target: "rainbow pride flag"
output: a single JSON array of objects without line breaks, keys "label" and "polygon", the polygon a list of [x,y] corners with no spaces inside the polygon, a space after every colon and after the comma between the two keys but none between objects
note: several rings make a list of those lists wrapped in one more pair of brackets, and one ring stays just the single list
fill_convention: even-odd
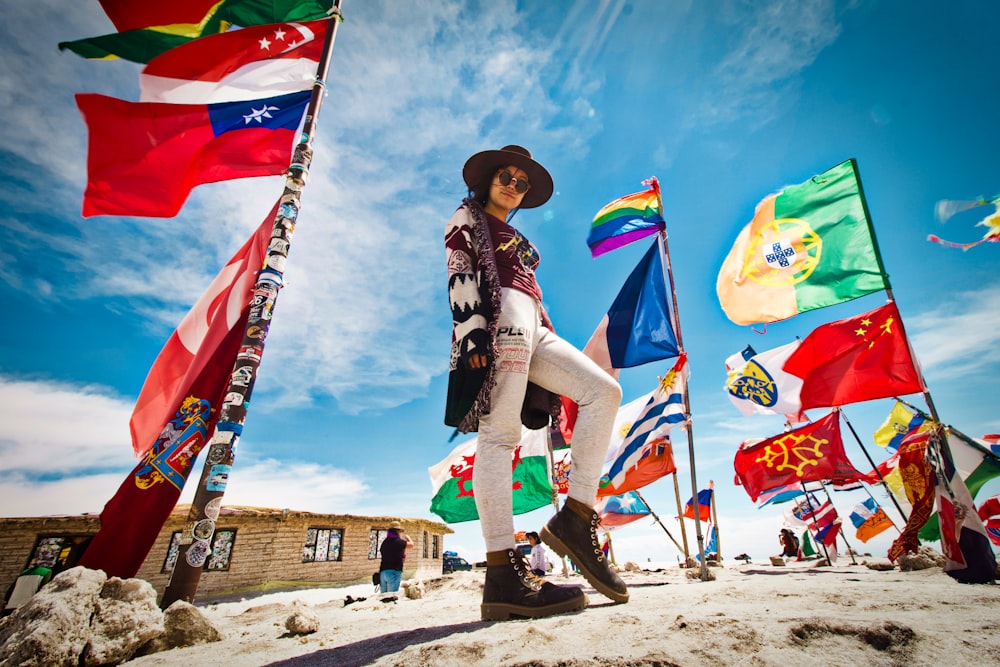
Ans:
[{"label": "rainbow pride flag", "polygon": [[624,196],[604,206],[594,218],[587,241],[592,253],[593,258],[658,232],[665,227],[659,204],[659,181],[654,177],[642,183],[651,186],[649,190]]}]

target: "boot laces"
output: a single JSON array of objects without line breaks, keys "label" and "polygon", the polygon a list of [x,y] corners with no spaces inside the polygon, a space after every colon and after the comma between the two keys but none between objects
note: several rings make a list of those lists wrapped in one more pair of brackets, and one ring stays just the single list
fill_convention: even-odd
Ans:
[{"label": "boot laces", "polygon": [[544,580],[533,572],[530,566],[530,563],[524,554],[516,550],[512,550],[510,553],[515,570],[525,585],[535,591],[541,590]]},{"label": "boot laces", "polygon": [[597,532],[601,525],[600,515],[595,512],[593,512],[591,516],[590,529],[592,546],[598,562],[603,562],[604,558],[604,553],[600,545]]}]

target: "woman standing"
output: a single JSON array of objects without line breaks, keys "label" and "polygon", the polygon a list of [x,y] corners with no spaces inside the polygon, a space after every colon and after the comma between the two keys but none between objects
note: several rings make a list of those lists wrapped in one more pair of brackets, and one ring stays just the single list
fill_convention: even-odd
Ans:
[{"label": "woman standing", "polygon": [[406,548],[413,546],[413,541],[403,531],[400,521],[392,521],[384,539],[379,549],[381,557],[379,573],[379,582],[381,594],[394,594],[383,598],[383,601],[393,601],[397,599],[395,594],[400,587],[404,565]]},{"label": "woman standing", "polygon": [[621,396],[619,384],[580,351],[556,335],[542,303],[542,292],[534,276],[540,253],[509,221],[514,211],[543,205],[554,191],[551,175],[524,147],[511,145],[474,154],[465,164],[462,175],[470,193],[448,223],[445,232],[453,337],[445,423],[465,432],[479,431],[473,474],[474,492],[487,552],[487,572],[481,609],[483,620],[503,620],[513,616],[537,617],[582,609],[588,601],[577,587],[559,587],[533,576],[523,556],[515,550],[512,502],[512,454],[521,439],[522,412],[529,386],[553,393],[553,410],[558,414],[558,395],[565,396],[580,405],[572,442],[573,456],[567,502],[541,531],[541,539],[559,555],[571,557],[592,587],[617,602],[628,601],[628,589],[609,566],[600,549],[594,507],[601,469]]}]

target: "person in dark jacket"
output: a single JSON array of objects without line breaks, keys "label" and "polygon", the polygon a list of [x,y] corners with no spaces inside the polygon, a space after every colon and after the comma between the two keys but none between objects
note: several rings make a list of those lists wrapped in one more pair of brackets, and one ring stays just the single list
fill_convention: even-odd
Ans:
[{"label": "person in dark jacket", "polygon": [[[387,531],[387,535],[379,549],[381,556],[379,579],[380,591],[384,594],[395,594],[400,587],[406,552],[406,548],[414,545],[411,538],[404,533],[400,521],[392,521]],[[383,598],[383,601],[391,601],[397,599],[395,595]]]}]

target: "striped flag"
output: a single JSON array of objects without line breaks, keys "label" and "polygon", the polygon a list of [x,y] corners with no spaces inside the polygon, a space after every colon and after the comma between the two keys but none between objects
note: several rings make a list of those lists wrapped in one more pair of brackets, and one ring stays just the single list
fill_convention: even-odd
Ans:
[{"label": "striped flag", "polygon": [[621,197],[600,209],[593,220],[587,243],[595,257],[656,233],[665,227],[659,205],[659,189],[658,180],[654,177],[642,184],[651,186],[649,190]]},{"label": "striped flag", "polygon": [[874,499],[869,497],[854,507],[850,515],[851,520],[856,529],[856,536],[860,541],[865,542],[889,528],[893,523]]},{"label": "striped flag", "polygon": [[627,471],[635,465],[641,457],[647,441],[659,435],[664,435],[675,426],[689,421],[685,411],[684,396],[685,383],[688,373],[686,353],[681,353],[670,372],[663,378],[624,440],[617,456],[608,473],[612,485],[621,486]]}]

